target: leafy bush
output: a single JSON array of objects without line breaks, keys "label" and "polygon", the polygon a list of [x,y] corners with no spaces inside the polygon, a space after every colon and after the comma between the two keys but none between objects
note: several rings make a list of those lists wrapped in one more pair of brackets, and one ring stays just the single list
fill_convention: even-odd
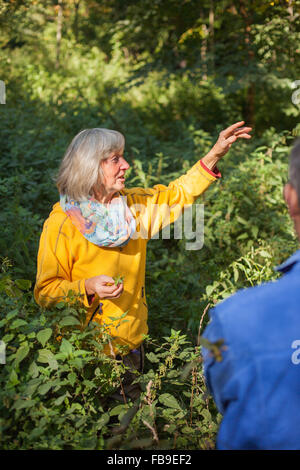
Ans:
[{"label": "leafy bush", "polygon": [[[29,281],[20,280],[12,281],[7,275],[2,277],[1,286],[10,296],[1,296],[2,309],[5,314],[0,323],[2,341],[6,344],[6,365],[1,367],[1,412],[2,444],[3,448],[70,448],[95,447],[97,442],[97,434],[109,420],[109,415],[102,411],[100,397],[111,392],[119,382],[122,366],[111,360],[103,353],[103,346],[108,340],[107,334],[94,324],[84,330],[85,312],[82,308],[61,303],[54,309],[45,311],[38,309],[30,292],[23,292],[19,289],[28,288]],[[97,340],[101,333],[102,341]]]},{"label": "leafy bush", "polygon": [[[35,305],[30,289],[30,282],[23,279],[12,280],[7,270],[7,261],[5,260],[0,284],[2,313],[0,324],[0,336],[6,347],[6,365],[1,365],[0,386],[0,409],[1,449],[101,449],[118,447],[167,448],[213,448],[218,419],[211,401],[206,397],[198,348],[193,347],[179,331],[172,331],[162,344],[157,344],[148,338],[148,343],[151,350],[146,356],[152,367],[137,379],[144,391],[139,399],[133,403],[126,400],[121,404],[112,398],[112,392],[120,387],[122,375],[126,369],[122,361],[104,354],[104,346],[110,342],[108,331],[94,322],[85,328],[85,309],[78,304],[66,304],[62,302],[52,309],[42,310]],[[192,442],[189,434],[192,430],[196,434]]]}]

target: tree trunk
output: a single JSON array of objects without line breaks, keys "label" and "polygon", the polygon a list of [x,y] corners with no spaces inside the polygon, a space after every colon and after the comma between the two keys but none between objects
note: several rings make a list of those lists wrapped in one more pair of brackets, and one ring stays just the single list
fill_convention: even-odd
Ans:
[{"label": "tree trunk", "polygon": [[80,0],[76,1],[78,2],[75,2],[75,9],[74,22],[74,26],[73,24],[75,38],[76,44],[78,41],[78,20],[79,16],[78,14],[80,2]]},{"label": "tree trunk", "polygon": [[214,22],[215,18],[214,13],[214,0],[211,0],[210,2],[209,21],[209,39],[210,49],[211,61],[210,59],[212,71],[214,70]]},{"label": "tree trunk", "polygon": [[294,15],[293,2],[294,1],[290,0],[288,2],[287,8],[288,14],[289,12],[290,21],[293,22],[295,17]]},{"label": "tree trunk", "polygon": [[[240,11],[245,23],[245,38],[244,40],[247,52],[247,56],[248,64],[251,65],[254,59],[254,52],[251,47],[251,33],[252,19],[249,11],[247,11],[247,5],[249,9],[250,8],[244,1],[240,1]],[[256,90],[255,83],[250,79],[247,89],[246,98],[246,111],[245,120],[247,125],[254,126],[255,124],[255,94]]]},{"label": "tree trunk", "polygon": [[202,44],[201,47],[201,53],[202,71],[202,78],[203,80],[207,80],[207,36],[208,30],[206,25],[205,22],[202,26],[203,34]]},{"label": "tree trunk", "polygon": [[62,34],[63,14],[63,0],[58,0],[57,9],[57,22],[56,43],[56,69],[58,69],[60,65],[60,58],[61,42]]}]

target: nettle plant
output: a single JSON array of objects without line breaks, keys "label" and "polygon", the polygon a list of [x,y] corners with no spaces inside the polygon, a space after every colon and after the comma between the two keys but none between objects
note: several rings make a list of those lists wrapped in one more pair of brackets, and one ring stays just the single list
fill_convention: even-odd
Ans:
[{"label": "nettle plant", "polygon": [[[118,411],[120,424],[113,431],[114,436],[107,441],[107,448],[112,449],[152,448],[163,449],[213,449],[215,445],[215,439],[221,417],[217,412],[212,400],[207,394],[202,369],[202,362],[200,352],[200,346],[193,346],[185,334],[171,329],[171,335],[163,338],[159,344],[147,336],[146,340],[147,348],[152,350],[146,354],[148,364],[145,373],[137,379],[142,386],[143,392],[139,400],[132,407],[121,405],[113,410],[114,413]],[[219,354],[221,346],[210,343],[204,345],[210,348],[213,355]],[[202,338],[198,338],[200,344]]]},{"label": "nettle plant", "polygon": [[[4,261],[0,283],[1,310],[0,337],[6,346],[6,363],[0,365],[0,409],[1,449],[83,449],[142,448],[213,448],[219,419],[211,399],[207,397],[202,372],[202,366],[199,348],[191,345],[185,335],[171,329],[171,335],[158,344],[147,337],[146,372],[136,378],[143,391],[139,399],[133,403],[124,397],[122,404],[112,398],[112,392],[122,385],[121,378],[126,366],[121,361],[104,353],[104,349],[112,340],[109,334],[109,324],[104,327],[94,322],[86,326],[86,311],[69,292],[69,303],[62,302],[50,309],[42,309],[37,306],[32,295],[30,281],[22,279],[12,280],[7,270],[8,264]],[[112,318],[112,323],[126,321],[126,315],[119,318]]]},{"label": "nettle plant", "polygon": [[0,324],[0,336],[6,347],[6,364],[1,365],[0,383],[1,431],[2,448],[49,448],[54,449],[92,447],[102,446],[100,437],[103,428],[109,420],[109,415],[105,413],[101,405],[101,399],[112,392],[120,383],[120,378],[125,369],[122,363],[112,359],[103,353],[104,346],[111,341],[106,329],[93,322],[85,328],[85,311],[76,300],[68,304],[62,302],[52,309],[43,310],[36,305],[30,290],[30,281],[20,280],[12,281],[6,273],[0,282],[2,312]]}]

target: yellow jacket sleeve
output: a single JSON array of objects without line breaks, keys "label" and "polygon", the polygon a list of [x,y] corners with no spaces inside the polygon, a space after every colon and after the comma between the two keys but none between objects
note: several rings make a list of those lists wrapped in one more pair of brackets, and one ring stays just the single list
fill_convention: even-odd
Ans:
[{"label": "yellow jacket sleeve", "polygon": [[166,226],[178,219],[183,210],[192,204],[210,185],[214,181],[221,175],[215,174],[209,170],[199,161],[185,174],[173,181],[167,186],[159,184],[154,186],[153,188],[139,189],[137,193],[137,197],[138,205],[135,200],[130,207],[137,220],[137,229],[142,236],[149,239]]},{"label": "yellow jacket sleeve", "polygon": [[37,303],[42,306],[49,306],[64,300],[69,300],[68,294],[71,290],[85,306],[89,308],[89,304],[85,288],[85,279],[72,281],[72,271],[73,259],[70,241],[69,243],[70,234],[70,230],[64,230],[64,226],[68,221],[68,216],[64,214],[47,219],[44,225],[40,240],[37,264],[37,277],[34,292],[34,296]]}]

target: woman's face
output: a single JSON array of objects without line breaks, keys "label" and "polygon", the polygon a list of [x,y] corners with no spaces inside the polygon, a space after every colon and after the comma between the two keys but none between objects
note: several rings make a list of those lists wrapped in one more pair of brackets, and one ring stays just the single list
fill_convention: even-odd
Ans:
[{"label": "woman's face", "polygon": [[124,189],[125,185],[125,173],[129,168],[130,166],[124,158],[123,154],[125,150],[118,152],[114,152],[106,159],[101,162],[101,166],[102,172],[101,182],[104,187],[106,194],[114,193]]}]

